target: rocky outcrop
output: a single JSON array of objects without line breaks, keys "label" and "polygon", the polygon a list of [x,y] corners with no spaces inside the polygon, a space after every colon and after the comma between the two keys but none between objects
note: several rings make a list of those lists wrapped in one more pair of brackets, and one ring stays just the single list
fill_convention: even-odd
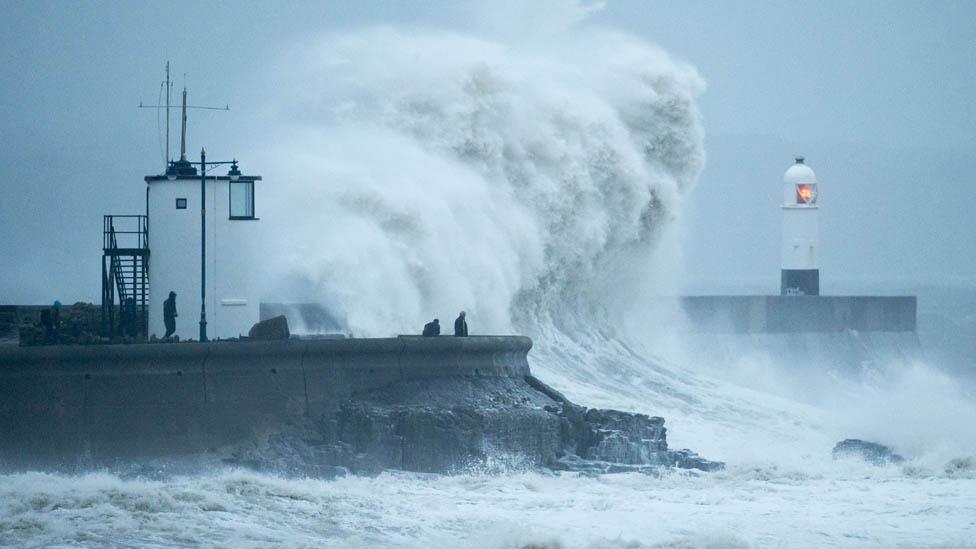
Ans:
[{"label": "rocky outcrop", "polygon": [[881,466],[891,464],[900,464],[905,461],[902,456],[893,452],[891,448],[880,444],[858,439],[845,439],[834,446],[832,453],[834,459],[856,457],[874,465]]},{"label": "rocky outcrop", "polygon": [[497,378],[440,380],[434,383],[414,382],[367,393],[341,402],[336,410],[273,434],[257,446],[238,450],[226,461],[291,474],[336,475],[347,471],[356,474],[373,474],[389,469],[436,473],[455,473],[488,467],[517,468],[544,468],[592,473],[635,472],[656,473],[670,467],[708,471],[722,468],[722,463],[708,461],[687,450],[668,450],[663,418],[610,410],[590,409],[574,404],[530,375],[524,380]]}]

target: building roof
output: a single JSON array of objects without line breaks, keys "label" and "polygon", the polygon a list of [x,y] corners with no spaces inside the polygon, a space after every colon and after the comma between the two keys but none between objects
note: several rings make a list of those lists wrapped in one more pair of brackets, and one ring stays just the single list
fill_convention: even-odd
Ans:
[{"label": "building roof", "polygon": [[805,164],[803,157],[797,157],[795,163],[787,169],[784,175],[784,182],[791,185],[802,184],[816,184],[816,176],[813,170]]},{"label": "building roof", "polygon": [[[192,163],[183,158],[176,161],[170,161],[164,174],[145,176],[146,183],[162,181],[200,181],[200,176],[197,170]],[[221,181],[230,180],[233,175],[236,181],[258,181],[262,180],[262,176],[252,176],[244,175],[240,172],[236,158],[231,164],[231,168],[226,175],[206,175],[207,179]],[[214,165],[227,164],[226,162],[219,162]]]},{"label": "building roof", "polygon": [[[199,183],[201,179],[199,175],[149,175],[144,177],[146,183],[169,181],[186,181]],[[210,181],[230,181],[232,176],[226,175],[207,175],[206,179]],[[237,181],[261,181],[263,176],[239,175]]]}]

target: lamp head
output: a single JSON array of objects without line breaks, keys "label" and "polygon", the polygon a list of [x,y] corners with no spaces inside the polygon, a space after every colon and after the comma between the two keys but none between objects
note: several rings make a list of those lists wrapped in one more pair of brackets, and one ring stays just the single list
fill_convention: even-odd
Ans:
[{"label": "lamp head", "polygon": [[232,181],[238,181],[241,175],[241,172],[238,167],[236,159],[234,159],[231,164],[231,167],[228,173]]}]

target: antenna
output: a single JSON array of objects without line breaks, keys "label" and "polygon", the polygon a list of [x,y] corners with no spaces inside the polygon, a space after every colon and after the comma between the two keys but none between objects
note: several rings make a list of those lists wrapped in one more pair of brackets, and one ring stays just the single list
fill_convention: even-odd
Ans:
[{"label": "antenna", "polygon": [[[173,85],[170,76],[170,62],[167,60],[165,70],[166,78],[165,82],[166,90],[166,102],[165,106],[157,105],[145,105],[141,101],[137,108],[146,109],[165,109],[166,113],[166,170],[172,162],[169,145],[170,137],[170,111],[173,107],[171,104],[170,92]],[[180,162],[186,162],[185,151],[186,137],[187,109],[230,111],[228,104],[223,107],[200,106],[187,105],[186,99],[187,95],[187,90],[184,84],[182,103],[181,146],[181,153]]]},{"label": "antenna", "polygon": [[186,101],[187,97],[187,90],[185,84],[182,94],[182,112],[181,135],[181,154],[180,161],[186,161],[185,152],[186,131],[187,115],[186,113],[187,107]]},{"label": "antenna", "polygon": [[170,76],[170,63],[167,59],[166,66],[166,159],[167,165],[170,160],[169,148],[170,126],[170,91],[171,87]]}]

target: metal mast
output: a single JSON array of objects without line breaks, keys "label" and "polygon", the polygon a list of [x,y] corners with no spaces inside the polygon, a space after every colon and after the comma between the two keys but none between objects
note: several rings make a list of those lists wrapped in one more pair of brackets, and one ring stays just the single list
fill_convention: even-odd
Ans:
[{"label": "metal mast", "polygon": [[[166,79],[164,84],[166,87],[166,105],[159,105],[157,99],[157,105],[146,105],[140,101],[138,108],[162,110],[160,109],[165,109],[166,113],[166,122],[165,171],[168,172],[173,164],[170,155],[170,131],[171,125],[170,112],[173,107],[171,103],[171,91],[173,84],[171,80],[170,63],[168,60],[165,67]],[[186,142],[187,111],[190,109],[213,110],[230,111],[229,106],[219,107],[187,105],[187,90],[184,85],[182,100],[181,113],[181,147],[180,164],[185,166],[187,164],[185,148]]]},{"label": "metal mast", "polygon": [[180,160],[186,162],[185,147],[186,132],[187,114],[186,115],[187,108],[186,101],[187,95],[187,91],[185,86],[182,93],[182,119],[181,142],[181,155]]},{"label": "metal mast", "polygon": [[169,150],[170,128],[170,91],[171,87],[170,78],[170,63],[167,59],[166,66],[166,153],[166,163],[167,167],[171,159]]},{"label": "metal mast", "polygon": [[[197,163],[200,167],[201,217],[201,293],[200,329],[199,336],[201,341],[207,341],[206,298],[206,184],[208,163],[212,168],[218,165],[230,164],[236,172],[236,160],[231,161],[207,162],[205,149],[201,149],[200,163],[190,162],[186,159],[186,137],[187,109],[220,110],[229,111],[229,106],[220,107],[194,106],[187,105],[187,90],[185,85],[182,92],[181,115],[181,129],[180,160],[176,162],[169,161],[169,141],[170,125],[169,114],[171,106],[170,99],[170,64],[167,60],[166,67],[166,106],[146,106],[140,103],[139,108],[165,108],[167,115],[167,125],[166,153],[167,159],[166,174],[169,179],[175,179],[180,176],[186,176],[197,175],[192,166]],[[147,219],[148,217],[148,188],[147,190]]]}]

